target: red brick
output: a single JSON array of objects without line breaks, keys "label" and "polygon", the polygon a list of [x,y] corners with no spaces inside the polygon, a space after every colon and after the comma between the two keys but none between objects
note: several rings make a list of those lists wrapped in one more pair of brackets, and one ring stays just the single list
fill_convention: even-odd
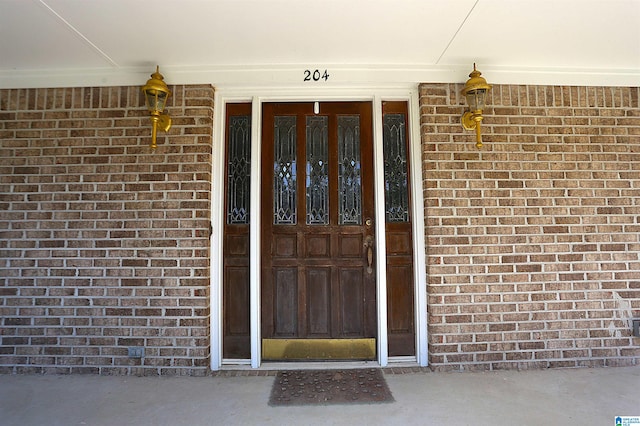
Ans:
[{"label": "red brick", "polygon": [[[451,144],[452,140],[467,141],[473,137],[450,124],[458,121],[453,111],[463,102],[459,97],[460,84],[421,84],[422,137],[429,173],[424,182],[428,263],[442,255],[448,265],[458,265],[456,272],[468,277],[469,286],[460,286],[460,290],[474,293],[474,309],[463,308],[465,313],[473,313],[473,321],[483,321],[492,332],[504,329],[505,336],[486,333],[486,328],[475,330],[470,324],[458,323],[461,329],[475,336],[475,341],[521,338],[507,333],[515,330],[548,330],[537,334],[559,348],[592,347],[610,335],[605,322],[614,315],[616,306],[607,304],[613,291],[637,304],[638,295],[630,289],[637,289],[638,245],[630,247],[628,242],[637,242],[634,217],[640,212],[625,211],[622,206],[631,206],[638,192],[622,194],[620,189],[640,187],[638,174],[621,175],[619,170],[629,170],[639,159],[630,156],[621,167],[620,153],[639,151],[640,139],[612,137],[639,133],[636,113],[633,119],[620,119],[638,110],[638,88],[494,86],[487,111],[482,159],[472,145]],[[604,359],[584,360],[582,351],[548,352],[536,347],[541,343],[529,342],[531,352],[513,353],[513,347],[500,348],[513,363],[494,362],[491,368],[556,367],[583,365],[603,366]],[[445,294],[440,286],[429,287],[429,309],[442,308],[442,312],[455,312],[460,299],[436,297]],[[451,282],[449,273],[433,268],[429,272],[430,283]],[[477,286],[484,283],[503,296],[497,300],[483,299]],[[431,337],[434,345],[439,341],[457,341],[450,336],[455,330],[429,331],[445,334]],[[518,312],[505,312],[494,319],[486,312],[507,309],[508,302],[518,303]],[[617,364],[632,364],[633,354],[621,351],[615,358]],[[623,350],[631,343],[625,339],[607,339],[607,343]],[[538,363],[532,359],[570,357],[576,359]],[[436,100],[423,94],[437,89],[442,96]],[[498,220],[472,223],[465,218],[494,218]],[[450,253],[475,255],[469,264],[466,257],[454,257]],[[509,145],[494,135],[510,134]],[[453,362],[449,359],[432,358],[431,363]],[[611,352],[596,352],[597,357],[611,356]],[[623,107],[622,99],[630,99],[631,105]],[[433,127],[427,123],[444,123],[448,125]],[[456,192],[445,192],[440,188],[454,188]],[[482,235],[489,235],[494,239],[482,241]],[[479,234],[467,241],[464,235]],[[485,255],[502,254],[502,258]],[[503,156],[506,148],[511,156]]]}]

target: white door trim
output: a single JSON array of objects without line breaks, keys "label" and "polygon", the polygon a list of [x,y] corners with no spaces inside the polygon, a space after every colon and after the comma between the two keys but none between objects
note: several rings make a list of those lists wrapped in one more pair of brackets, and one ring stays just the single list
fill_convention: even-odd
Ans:
[{"label": "white door trim", "polygon": [[424,203],[423,190],[422,149],[420,126],[420,116],[419,97],[416,90],[409,99],[408,122],[411,142],[409,148],[411,170],[412,211],[413,217],[412,224],[413,228],[412,232],[415,275],[414,279],[416,339],[416,361],[422,367],[426,367],[428,363],[427,317],[428,319],[426,252]]},{"label": "white door trim", "polygon": [[377,347],[378,361],[381,366],[386,366],[388,362],[387,306],[387,288],[386,265],[383,254],[386,254],[385,221],[384,180],[384,168],[383,145],[382,141],[383,135],[382,104],[382,98],[376,94],[372,99],[373,128],[373,150],[374,172],[374,196],[376,257],[376,276],[377,290],[376,299],[378,316],[377,321],[378,330],[377,339]]},{"label": "white door trim", "polygon": [[[376,222],[376,236],[385,236],[382,136],[382,100],[404,100],[409,102],[409,116],[411,168],[415,282],[416,340],[416,357],[414,361],[423,366],[427,366],[426,319],[426,270],[424,244],[424,221],[422,189],[421,147],[419,130],[418,85],[399,85],[382,88],[254,88],[218,87],[215,92],[212,173],[211,295],[211,370],[218,370],[225,364],[250,364],[252,368],[259,368],[261,363],[260,306],[260,228],[259,217],[260,207],[261,145],[260,140],[262,119],[261,106],[263,102],[318,101],[371,101],[373,105],[374,149],[374,183]],[[231,102],[252,102],[251,165],[250,290],[251,360],[222,360],[223,319],[222,314],[222,254],[222,231],[225,218],[223,193],[224,189],[225,105]],[[380,254],[386,253],[385,238],[376,237],[376,244],[378,335],[378,363],[383,367],[394,360],[388,358],[387,343],[386,263]]]}]

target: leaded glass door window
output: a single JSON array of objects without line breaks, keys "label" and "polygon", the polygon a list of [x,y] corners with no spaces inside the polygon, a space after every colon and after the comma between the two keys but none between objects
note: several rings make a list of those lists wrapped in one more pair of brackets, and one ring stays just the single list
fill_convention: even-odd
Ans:
[{"label": "leaded glass door window", "polygon": [[250,211],[250,164],[251,150],[250,129],[251,119],[250,115],[229,115],[228,120],[227,168],[227,224],[248,224]]},{"label": "leaded glass door window", "polygon": [[[362,225],[362,192],[360,148],[360,117],[356,115],[337,115],[337,156],[334,160],[338,167],[337,184],[336,189],[338,194],[337,205],[338,209],[337,220],[340,225]],[[328,116],[305,116],[305,173],[304,180],[306,201],[304,216],[308,225],[329,225],[329,165]],[[297,203],[297,172],[296,121],[294,116],[275,116],[274,121],[274,173],[273,202],[274,218],[273,223],[277,225],[296,225],[298,212]]]},{"label": "leaded glass door window", "polygon": [[351,224],[358,225],[362,223],[362,216],[361,199],[362,195],[361,176],[360,147],[360,123],[359,116],[338,116],[338,155],[339,167],[338,180],[339,206],[338,220],[341,225]]},{"label": "leaded glass door window", "polygon": [[328,147],[328,116],[308,116],[306,119],[306,179],[305,183],[306,195],[306,218],[307,224],[312,224],[327,225],[329,221],[329,170]]},{"label": "leaded glass door window", "polygon": [[397,113],[388,113],[383,115],[383,141],[384,163],[385,195],[385,209],[386,221],[391,223],[406,222],[409,220],[409,199],[407,150],[406,129],[406,119],[405,114]]},{"label": "leaded glass door window", "polygon": [[274,123],[274,175],[273,182],[274,188],[273,192],[274,196],[273,204],[274,218],[274,224],[295,224],[297,220],[297,207],[296,203],[297,195],[297,177],[296,116],[276,116]]}]

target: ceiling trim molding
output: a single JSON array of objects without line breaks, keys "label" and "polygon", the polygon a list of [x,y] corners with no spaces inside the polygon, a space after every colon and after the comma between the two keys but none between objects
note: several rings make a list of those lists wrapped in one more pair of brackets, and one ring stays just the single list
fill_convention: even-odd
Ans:
[{"label": "ceiling trim molding", "polygon": [[[284,65],[205,67],[174,67],[160,65],[167,84],[211,84],[215,86],[253,87],[260,86],[314,88],[351,86],[358,85],[371,87],[376,85],[428,83],[463,83],[474,65],[443,65],[431,66],[409,65],[326,65],[313,66],[292,64]],[[529,68],[493,67],[489,65],[477,64],[490,84],[605,86],[637,87],[640,80],[640,69],[621,70],[603,69]],[[0,88],[44,88],[69,87],[142,86],[155,68],[113,68],[15,71],[0,71]],[[321,77],[327,71],[328,79],[314,78],[314,72],[317,68]]]}]

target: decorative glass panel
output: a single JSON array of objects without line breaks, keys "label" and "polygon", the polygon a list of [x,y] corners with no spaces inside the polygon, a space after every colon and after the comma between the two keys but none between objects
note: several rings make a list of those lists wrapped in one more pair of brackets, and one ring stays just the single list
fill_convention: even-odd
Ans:
[{"label": "decorative glass panel", "polygon": [[296,116],[276,116],[274,119],[274,193],[274,224],[296,224],[297,219],[296,200]]},{"label": "decorative glass panel", "polygon": [[407,163],[406,142],[406,131],[405,118],[404,114],[385,114],[383,118],[383,139],[384,161],[385,195],[385,200],[386,222],[409,222],[409,216]]},{"label": "decorative glass panel", "polygon": [[250,128],[250,116],[246,115],[244,116],[233,116],[229,117],[229,126],[228,131],[229,139],[227,165],[227,224],[249,224],[250,190],[250,162],[251,150],[250,137],[251,133]]},{"label": "decorative glass panel", "polygon": [[358,115],[349,116],[338,116],[338,193],[339,200],[338,211],[338,221],[340,225],[347,225],[351,224],[358,225],[362,223],[362,203],[360,147],[360,121]]},{"label": "decorative glass panel", "polygon": [[306,219],[307,224],[316,224],[325,225],[329,223],[328,206],[328,188],[329,184],[328,167],[328,117],[324,116],[308,116],[306,125]]}]

